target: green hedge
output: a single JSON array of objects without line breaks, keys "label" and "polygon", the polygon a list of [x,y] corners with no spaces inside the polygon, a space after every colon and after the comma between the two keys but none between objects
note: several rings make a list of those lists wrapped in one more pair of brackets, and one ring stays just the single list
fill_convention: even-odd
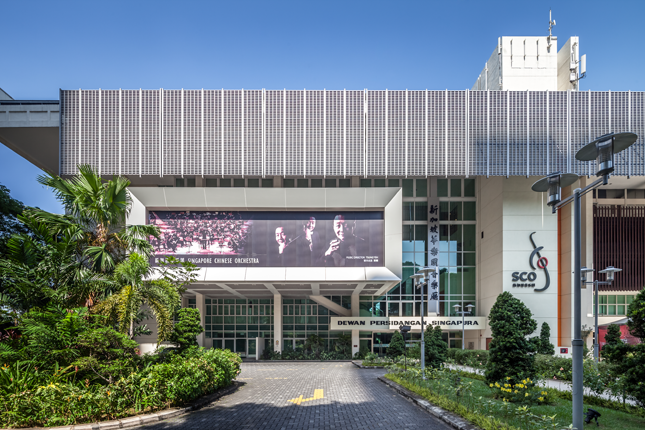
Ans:
[{"label": "green hedge", "polygon": [[185,404],[199,397],[212,393],[220,388],[228,386],[239,373],[241,361],[240,356],[227,350],[212,349],[208,350],[194,348],[184,355],[172,354],[162,363],[154,364],[108,385],[90,384],[89,380],[79,381],[74,379],[74,369],[61,369],[51,373],[40,373],[32,363],[19,362],[0,367],[0,379],[9,383],[0,384],[0,427],[59,426],[116,419]]},{"label": "green hedge", "polygon": [[482,369],[485,368],[489,358],[489,351],[485,350],[468,350],[456,349],[448,349],[447,356],[453,363]]}]

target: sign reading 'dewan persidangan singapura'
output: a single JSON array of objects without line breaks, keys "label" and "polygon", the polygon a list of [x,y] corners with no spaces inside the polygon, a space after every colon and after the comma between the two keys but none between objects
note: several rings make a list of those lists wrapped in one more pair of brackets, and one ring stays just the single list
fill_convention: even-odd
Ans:
[{"label": "sign reading 'dewan persidangan singapura'", "polygon": [[160,228],[160,237],[149,239],[155,250],[150,262],[156,266],[165,256],[172,256],[200,267],[338,267],[353,266],[364,267],[384,265],[384,212],[373,211],[357,212],[272,212],[238,211],[149,211],[149,223]]},{"label": "sign reading 'dewan persidangan singapura'", "polygon": [[[352,330],[371,331],[398,330],[401,325],[406,325],[411,326],[412,331],[421,331],[421,317],[331,317],[330,330]],[[424,318],[424,326],[426,327],[430,325],[434,326],[438,325],[447,330],[462,330],[462,317],[455,317],[428,316]],[[481,330],[486,329],[486,317],[464,317],[463,322],[463,328],[466,330]]]}]

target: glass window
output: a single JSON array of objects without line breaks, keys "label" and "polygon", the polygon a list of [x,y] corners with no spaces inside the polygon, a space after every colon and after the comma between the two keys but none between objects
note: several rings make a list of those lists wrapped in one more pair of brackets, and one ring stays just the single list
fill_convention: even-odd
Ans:
[{"label": "glass window", "polygon": [[339,179],[338,182],[338,186],[341,188],[347,188],[351,187],[351,182],[349,178],[345,178],[343,179]]},{"label": "glass window", "polygon": [[195,178],[186,178],[186,186],[189,187],[195,187],[196,183],[196,182]]},{"label": "glass window", "polygon": [[220,182],[220,187],[231,187],[231,179],[229,178],[222,178],[218,181]]},{"label": "glass window", "polygon": [[458,268],[463,274],[463,295],[476,295],[476,268],[472,267],[465,268]]},{"label": "glass window", "polygon": [[336,186],[336,179],[332,179],[326,178],[324,182],[326,188],[335,188]]},{"label": "glass window", "polygon": [[[372,315],[372,306],[371,302],[361,302],[360,305],[360,316],[363,317],[371,317]],[[328,318],[326,317],[318,317],[321,318]]]},{"label": "glass window", "polygon": [[607,296],[608,300],[608,304],[616,304],[616,296],[614,295],[609,295]]},{"label": "glass window", "polygon": [[184,178],[175,178],[175,187],[185,187]]},{"label": "glass window", "polygon": [[323,180],[318,178],[316,179],[311,179],[311,187],[314,188],[322,188],[323,186]]},{"label": "glass window", "polygon": [[461,192],[461,179],[451,179],[450,182],[450,196],[453,197],[461,197],[462,193]]},{"label": "glass window", "polygon": [[205,186],[208,187],[217,187],[217,178],[206,178],[205,181]]},{"label": "glass window", "polygon": [[475,197],[475,179],[473,179],[467,178],[469,179],[464,179],[464,197]]},{"label": "glass window", "polygon": [[414,202],[403,202],[403,220],[406,221],[413,221],[414,219]]},{"label": "glass window", "polygon": [[463,202],[463,220],[466,221],[475,221],[476,219],[476,202]]},{"label": "glass window", "polygon": [[374,179],[374,187],[385,187],[386,185],[386,180],[384,179]]},{"label": "glass window", "polygon": [[401,308],[402,315],[400,316],[414,316],[414,303],[402,303],[402,310]]},{"label": "glass window", "polygon": [[403,231],[402,238],[403,252],[414,252],[414,227],[416,226],[410,225],[403,225],[402,228],[402,233]]},{"label": "glass window", "polygon": [[400,186],[399,183],[400,182],[399,179],[388,179],[388,187],[398,187]]},{"label": "glass window", "polygon": [[371,187],[371,179],[367,179],[364,178],[360,179],[360,187]]},{"label": "glass window", "polygon": [[428,206],[427,202],[415,202],[415,220],[420,221],[424,221],[428,219]]},{"label": "glass window", "polygon": [[234,187],[238,187],[241,188],[245,187],[245,180],[242,178],[236,178],[233,180],[234,186]]},{"label": "glass window", "polygon": [[463,251],[476,251],[476,225],[472,224],[467,224],[462,226],[464,235],[463,240]]},{"label": "glass window", "polygon": [[414,225],[415,233],[415,252],[427,252],[428,250],[427,246],[428,236],[428,225]]},{"label": "glass window", "polygon": [[286,188],[294,188],[295,186],[295,180],[290,178],[285,178],[283,181],[283,187]]},{"label": "glass window", "polygon": [[416,195],[415,193],[416,197],[427,197],[427,179],[416,179],[415,181],[416,187],[416,191],[415,189]]},{"label": "glass window", "polygon": [[251,187],[256,188],[260,186],[258,178],[250,178],[247,180],[248,186],[249,187]]},{"label": "glass window", "polygon": [[308,188],[308,179],[298,179],[297,182],[297,187],[300,188]]},{"label": "glass window", "polygon": [[625,304],[625,296],[621,295],[619,295],[616,297],[617,299],[616,303],[619,304]]},{"label": "glass window", "polygon": [[437,197],[448,197],[448,180],[446,179],[437,179]]},{"label": "glass window", "polygon": [[449,202],[439,202],[439,217],[440,221],[445,221],[449,220]]},{"label": "glass window", "polygon": [[268,178],[264,178],[263,180],[262,178],[262,187],[265,188],[272,188],[273,186],[273,179]]},{"label": "glass window", "polygon": [[463,211],[463,202],[450,202],[449,215],[449,220],[454,221],[459,221],[463,220],[462,209]]},{"label": "glass window", "polygon": [[414,197],[414,193],[413,186],[414,184],[413,179],[403,179],[402,181],[403,197]]},{"label": "glass window", "polygon": [[400,316],[399,314],[399,310],[400,304],[397,302],[388,302],[388,316]]}]

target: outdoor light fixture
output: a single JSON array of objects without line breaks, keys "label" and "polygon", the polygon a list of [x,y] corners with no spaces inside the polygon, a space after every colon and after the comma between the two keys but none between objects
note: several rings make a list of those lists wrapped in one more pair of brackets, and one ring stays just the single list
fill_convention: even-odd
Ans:
[{"label": "outdoor light fixture", "polygon": [[425,379],[425,346],[424,331],[425,333],[424,316],[427,312],[427,308],[424,312],[424,302],[425,302],[423,286],[425,286],[421,279],[425,279],[425,284],[427,285],[430,279],[430,273],[435,272],[436,268],[426,266],[420,269],[418,273],[410,276],[413,280],[417,288],[421,288],[421,309],[420,307],[421,315],[421,357],[422,379],[426,380]]},{"label": "outdoor light fixture", "polygon": [[590,420],[595,420],[597,425],[598,426],[599,426],[598,419],[602,415],[600,413],[595,410],[589,407],[586,413],[585,423],[588,424],[592,421]]},{"label": "outdoor light fixture", "polygon": [[[573,202],[572,216],[573,220],[572,234],[573,238],[573,269],[574,274],[573,293],[573,335],[571,340],[572,352],[572,424],[574,428],[582,429],[584,412],[583,397],[584,388],[583,379],[583,348],[581,316],[582,312],[581,297],[581,290],[586,281],[587,269],[583,274],[581,260],[582,237],[581,228],[582,223],[581,204],[582,196],[602,185],[607,185],[609,176],[614,170],[614,154],[622,151],[634,144],[638,137],[635,133],[626,132],[605,134],[586,145],[576,153],[575,158],[581,161],[588,161],[597,160],[598,170],[596,174],[599,178],[582,188],[573,189],[570,196],[562,200],[561,195],[561,188],[575,183],[578,176],[572,173],[565,174],[557,173],[551,174],[533,184],[532,190],[538,192],[548,192],[547,205],[551,207],[553,212]],[[610,267],[599,273],[607,273],[607,283],[612,282],[617,269]],[[594,345],[594,355],[597,355],[597,322],[596,324],[596,341]],[[591,417],[587,412],[588,422],[596,416]],[[602,284],[596,280],[594,285]],[[598,296],[596,292],[596,310]],[[598,413],[590,409],[594,413]]]},{"label": "outdoor light fixture", "polygon": [[612,266],[608,266],[607,268],[599,272],[600,273],[605,273],[609,282],[614,281],[614,273],[622,271],[622,269],[616,268]]},{"label": "outdoor light fixture", "polygon": [[404,368],[406,372],[407,370],[407,349],[406,334],[411,330],[411,326],[401,325],[399,328],[404,340],[404,353],[405,361]]},{"label": "outdoor light fixture", "polygon": [[614,167],[614,161],[613,163],[614,154],[622,151],[636,142],[637,138],[636,134],[628,132],[610,133],[601,136],[586,145],[576,153],[575,158],[581,161],[588,161],[597,160],[598,168],[596,176],[602,176],[613,173]]},{"label": "outdoor light fixture", "polygon": [[587,273],[590,273],[594,271],[594,269],[588,268],[586,266],[582,266],[584,267],[581,267],[581,278],[583,285],[583,289],[584,287],[585,289],[584,284],[586,283],[587,279]]},{"label": "outdoor light fixture", "polygon": [[552,206],[557,205],[561,200],[561,188],[572,184],[578,180],[578,175],[569,173],[564,175],[560,172],[555,172],[540,180],[534,183],[531,190],[538,192],[547,192],[547,205]]}]

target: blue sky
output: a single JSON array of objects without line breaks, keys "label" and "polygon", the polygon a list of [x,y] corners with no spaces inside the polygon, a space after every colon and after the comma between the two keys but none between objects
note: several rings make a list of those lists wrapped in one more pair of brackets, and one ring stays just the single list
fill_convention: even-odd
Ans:
[{"label": "blue sky", "polygon": [[[587,78],[581,81],[582,90],[645,90],[644,25],[645,1],[590,1],[578,2],[536,1],[391,1],[203,1],[153,1],[58,2],[25,0],[18,2],[0,1],[4,42],[0,57],[0,86],[16,99],[57,99],[59,88],[167,88],[414,89],[469,89],[495,47],[499,36],[547,35],[549,7],[557,24],[553,30],[561,46],[571,36],[580,36],[581,54],[587,54]],[[34,181],[40,170],[0,144],[0,183],[10,188],[13,196],[30,205],[53,211],[61,210],[49,192]]]}]

